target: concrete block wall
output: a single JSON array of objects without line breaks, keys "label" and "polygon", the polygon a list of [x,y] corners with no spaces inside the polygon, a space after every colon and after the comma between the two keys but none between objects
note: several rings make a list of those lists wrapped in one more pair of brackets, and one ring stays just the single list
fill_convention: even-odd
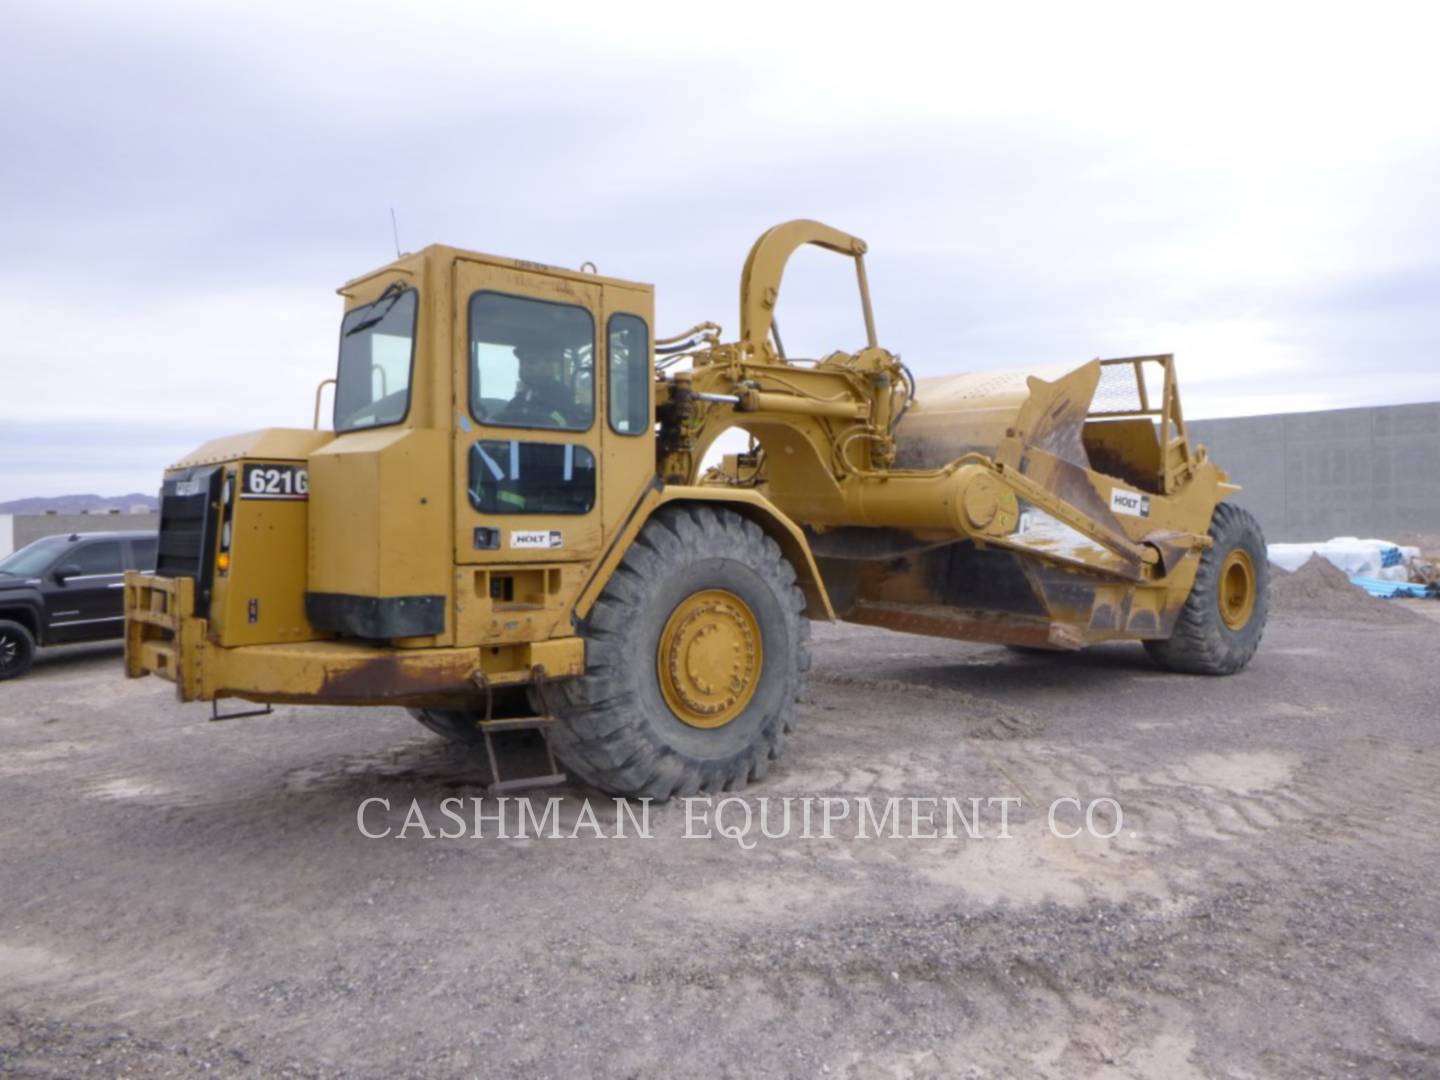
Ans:
[{"label": "concrete block wall", "polygon": [[1234,500],[1256,515],[1270,541],[1320,540],[1342,535],[1389,538],[1408,531],[1440,535],[1440,402],[1195,421],[1188,426],[1192,440],[1209,447],[1213,459],[1246,489]]},{"label": "concrete block wall", "polygon": [[0,558],[44,536],[89,532],[159,530],[159,516],[158,512],[138,513],[97,513],[84,514],[0,514]]}]

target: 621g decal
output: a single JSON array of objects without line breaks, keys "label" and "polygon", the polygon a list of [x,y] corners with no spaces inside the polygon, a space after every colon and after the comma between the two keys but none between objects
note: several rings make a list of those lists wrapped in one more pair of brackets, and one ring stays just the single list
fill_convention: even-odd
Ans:
[{"label": "621g decal", "polygon": [[308,500],[308,472],[304,465],[273,465],[248,463],[243,466],[240,498],[280,500]]}]

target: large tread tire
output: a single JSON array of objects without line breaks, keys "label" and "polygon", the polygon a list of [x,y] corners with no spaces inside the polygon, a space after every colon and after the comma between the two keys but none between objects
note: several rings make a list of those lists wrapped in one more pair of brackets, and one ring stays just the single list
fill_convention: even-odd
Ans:
[{"label": "large tread tire", "polygon": [[[412,708],[408,710],[411,716],[423,726],[448,741],[467,746],[483,746],[485,739],[484,732],[479,726],[486,713],[482,707],[467,709],[431,708]],[[527,688],[505,686],[494,689],[491,704],[491,719],[506,719],[537,714],[538,710]]]},{"label": "large tread tire", "polygon": [[[558,718],[550,736],[556,755],[575,776],[609,795],[657,799],[739,789],[766,776],[770,763],[781,756],[810,664],[804,597],[778,545],[756,524],[728,509],[688,504],[663,507],[643,528],[578,631],[586,640],[587,670],[582,677],[555,684],[552,696]],[[684,724],[665,702],[660,683],[658,647],[665,624],[679,604],[700,591],[723,589],[742,599],[756,618],[763,652],[759,676],[748,706],[722,727],[703,729]]]},{"label": "large tread tire", "polygon": [[[1261,527],[1249,511],[1222,501],[1213,512],[1209,533],[1214,543],[1203,555],[1190,593],[1177,619],[1170,639],[1143,642],[1150,656],[1161,667],[1178,672],[1212,675],[1235,674],[1248,664],[1260,644],[1268,614],[1268,554]],[[1220,596],[1220,571],[1228,556],[1239,547],[1248,555],[1254,572],[1255,604],[1247,622],[1236,630],[1229,627],[1221,617]]]},{"label": "large tread tire", "polygon": [[484,745],[484,733],[475,725],[480,713],[460,710],[436,709],[409,709],[411,716],[429,730],[451,742],[469,746]]},{"label": "large tread tire", "polygon": [[35,639],[27,627],[18,622],[7,620],[0,620],[0,681],[18,677],[28,672],[33,664],[37,647]]}]

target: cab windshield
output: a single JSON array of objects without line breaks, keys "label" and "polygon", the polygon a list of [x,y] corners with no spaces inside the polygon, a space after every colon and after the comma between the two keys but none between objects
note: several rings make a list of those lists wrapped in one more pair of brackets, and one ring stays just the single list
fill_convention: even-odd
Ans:
[{"label": "cab windshield", "polygon": [[409,403],[417,297],[415,290],[402,288],[398,283],[385,290],[375,302],[348,311],[342,321],[334,410],[334,431],[343,432],[397,423],[406,418]]},{"label": "cab windshield", "polygon": [[23,577],[32,577],[43,573],[60,554],[70,542],[65,536],[52,536],[35,541],[0,560],[0,573]]}]

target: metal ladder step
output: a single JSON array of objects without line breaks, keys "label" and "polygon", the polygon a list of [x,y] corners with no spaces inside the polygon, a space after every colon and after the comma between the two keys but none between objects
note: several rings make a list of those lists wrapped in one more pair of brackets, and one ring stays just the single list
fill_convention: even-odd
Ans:
[{"label": "metal ladder step", "polygon": [[[493,708],[493,689],[483,672],[476,672],[471,678],[485,694],[486,701],[484,719],[476,723],[483,736],[492,779],[486,789],[487,795],[493,796],[512,791],[556,786],[565,783],[569,777],[558,767],[546,730],[556,722],[545,693],[546,678],[544,668],[538,664],[531,673],[540,703],[547,710],[541,715],[496,719],[492,718]],[[538,732],[544,745],[548,771],[542,774],[506,779],[502,777],[500,762],[493,735],[500,733],[533,730]]]},{"label": "metal ladder step", "polygon": [[[528,717],[483,721],[478,724],[483,736],[492,779],[485,792],[492,796],[523,789],[555,786],[567,782],[567,775],[559,769],[545,729],[555,722],[549,716]],[[493,735],[498,733],[525,730],[539,731],[544,746],[549,771],[543,774],[507,779],[502,778],[500,758]]]}]

